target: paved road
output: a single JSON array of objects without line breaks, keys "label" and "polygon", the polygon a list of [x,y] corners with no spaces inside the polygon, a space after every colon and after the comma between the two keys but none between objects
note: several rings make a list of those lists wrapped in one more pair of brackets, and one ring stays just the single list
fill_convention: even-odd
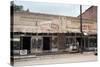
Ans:
[{"label": "paved road", "polygon": [[97,56],[96,56],[92,53],[86,53],[82,54],[76,53],[78,54],[65,54],[55,55],[51,55],[39,56],[36,58],[31,58],[25,59],[15,60],[15,64],[13,65],[17,66],[21,66],[26,65],[24,66],[31,65],[44,64],[49,64],[62,63],[69,63],[78,62],[91,61],[96,61],[97,60]]}]

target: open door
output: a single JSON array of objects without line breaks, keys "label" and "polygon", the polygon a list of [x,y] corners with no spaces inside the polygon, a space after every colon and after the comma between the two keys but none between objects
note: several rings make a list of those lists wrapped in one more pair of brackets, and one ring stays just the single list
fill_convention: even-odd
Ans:
[{"label": "open door", "polygon": [[22,50],[26,49],[28,52],[29,53],[30,53],[31,43],[31,37],[22,37]]},{"label": "open door", "polygon": [[43,50],[50,50],[50,37],[43,37]]}]

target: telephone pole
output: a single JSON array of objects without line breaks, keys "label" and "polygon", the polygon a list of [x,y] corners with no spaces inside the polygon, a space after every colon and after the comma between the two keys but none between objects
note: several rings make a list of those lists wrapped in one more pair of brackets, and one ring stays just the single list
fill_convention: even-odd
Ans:
[{"label": "telephone pole", "polygon": [[83,53],[83,47],[82,40],[83,42],[83,37],[82,24],[82,5],[80,5],[80,29],[81,35],[80,48],[80,53]]}]

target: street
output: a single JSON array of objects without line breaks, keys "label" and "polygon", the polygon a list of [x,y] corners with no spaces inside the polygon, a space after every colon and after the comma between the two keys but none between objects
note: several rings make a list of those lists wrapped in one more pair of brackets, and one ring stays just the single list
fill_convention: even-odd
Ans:
[{"label": "street", "polygon": [[97,55],[96,57],[93,53],[85,52],[87,53],[79,54],[81,53],[69,54],[64,54],[54,55],[50,55],[38,56],[35,58],[29,58],[25,59],[27,58],[24,59],[14,60],[14,66],[26,66],[29,65],[27,66],[32,65],[45,64],[54,64],[58,63],[56,64],[61,63],[72,63],[76,62],[74,63],[79,62],[83,62],[92,61],[96,61],[97,59]]}]

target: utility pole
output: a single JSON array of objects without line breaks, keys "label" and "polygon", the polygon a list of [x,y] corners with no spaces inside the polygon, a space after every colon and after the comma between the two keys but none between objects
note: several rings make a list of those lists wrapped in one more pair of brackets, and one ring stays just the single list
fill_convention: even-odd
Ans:
[{"label": "utility pole", "polygon": [[82,5],[80,5],[80,31],[82,34]]},{"label": "utility pole", "polygon": [[83,47],[82,40],[83,42],[83,37],[82,24],[82,5],[80,5],[80,29],[81,35],[80,48],[80,53],[83,53]]}]

